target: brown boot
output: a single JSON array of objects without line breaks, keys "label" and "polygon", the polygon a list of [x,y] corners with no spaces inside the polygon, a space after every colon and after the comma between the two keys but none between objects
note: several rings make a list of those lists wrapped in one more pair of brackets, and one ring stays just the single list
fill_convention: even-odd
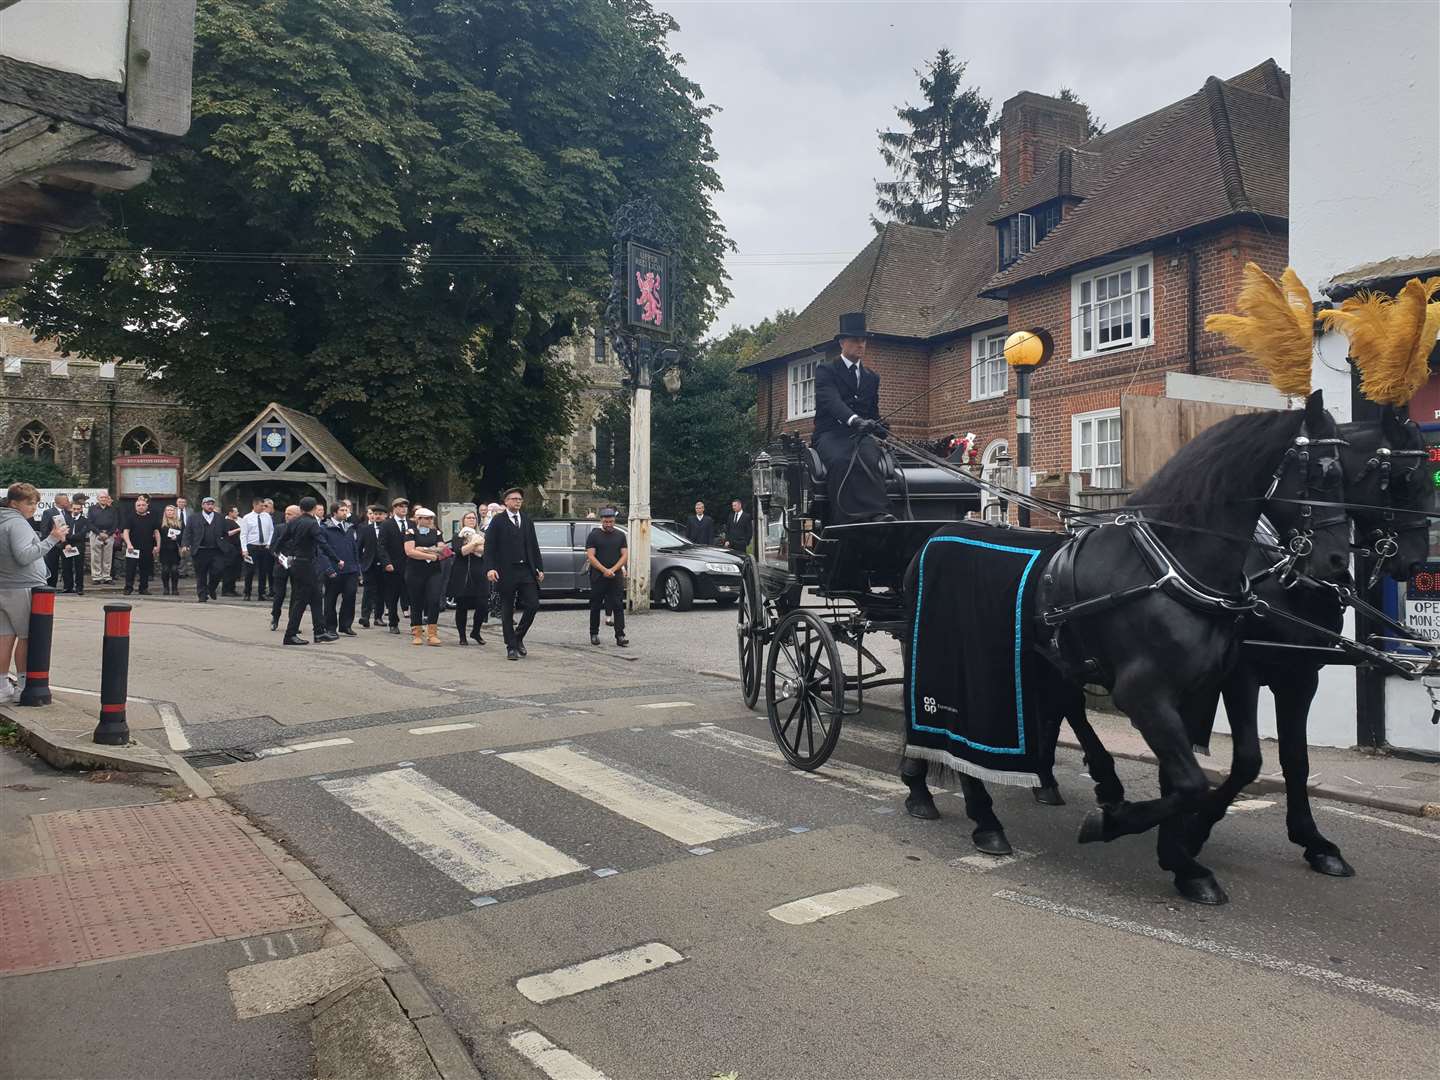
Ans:
[{"label": "brown boot", "polygon": [[417,646],[421,645],[424,629],[420,626],[415,626],[411,628],[412,630],[412,645]]},{"label": "brown boot", "polygon": [[432,646],[440,646],[442,643],[439,636],[437,624],[429,624],[426,628],[427,634],[425,644]]}]

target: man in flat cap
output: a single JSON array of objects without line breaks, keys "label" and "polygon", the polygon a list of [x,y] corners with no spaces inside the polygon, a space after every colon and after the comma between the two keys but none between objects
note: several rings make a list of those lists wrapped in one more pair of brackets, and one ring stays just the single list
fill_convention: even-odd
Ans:
[{"label": "man in flat cap", "polygon": [[[522,512],[523,490],[517,486],[506,489],[503,495],[504,510],[493,517],[486,529],[484,563],[488,581],[498,584],[501,600],[501,622],[508,660],[517,660],[528,654],[523,641],[539,609],[539,584],[544,578],[543,563],[533,521]],[[522,612],[518,625],[512,622],[517,600]]]},{"label": "man in flat cap", "polygon": [[872,520],[894,520],[889,511],[889,501],[880,471],[881,447],[873,436],[886,432],[879,419],[880,376],[862,365],[868,339],[863,312],[840,315],[838,337],[840,356],[817,365],[815,373],[815,411],[812,444],[825,467],[831,507],[830,522],[835,524]]},{"label": "man in flat cap", "polygon": [[616,509],[606,506],[600,512],[601,525],[589,532],[586,543],[586,557],[589,569],[590,585],[589,620],[590,642],[594,645],[600,645],[599,630],[601,608],[613,613],[616,644],[622,647],[629,645],[624,629],[625,579],[624,569],[628,561],[628,551],[626,535],[615,527]]}]

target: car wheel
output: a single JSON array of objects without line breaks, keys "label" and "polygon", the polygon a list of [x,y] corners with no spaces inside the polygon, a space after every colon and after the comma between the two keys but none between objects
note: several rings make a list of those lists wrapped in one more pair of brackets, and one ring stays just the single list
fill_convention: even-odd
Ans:
[{"label": "car wheel", "polygon": [[687,574],[679,571],[672,571],[665,576],[661,585],[661,596],[663,604],[670,610],[680,612],[689,610],[693,604],[693,585]]}]

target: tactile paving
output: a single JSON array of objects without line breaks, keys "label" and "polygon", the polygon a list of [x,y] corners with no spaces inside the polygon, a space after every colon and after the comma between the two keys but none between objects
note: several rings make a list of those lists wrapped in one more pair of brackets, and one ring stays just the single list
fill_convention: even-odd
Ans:
[{"label": "tactile paving", "polygon": [[40,970],[91,960],[114,958],[215,939],[270,932],[323,922],[321,916],[250,840],[232,816],[199,801],[41,815],[63,872],[0,882],[0,973]]}]

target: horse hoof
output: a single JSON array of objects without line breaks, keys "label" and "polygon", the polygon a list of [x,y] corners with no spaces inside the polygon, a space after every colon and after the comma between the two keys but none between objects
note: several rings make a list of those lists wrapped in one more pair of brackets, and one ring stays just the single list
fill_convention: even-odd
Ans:
[{"label": "horse hoof", "polygon": [[1065,802],[1057,786],[1031,788],[1036,803],[1049,806],[1064,806]]},{"label": "horse hoof", "polygon": [[927,797],[910,796],[905,802],[906,812],[912,817],[922,820],[936,820],[942,817],[932,798]]},{"label": "horse hoof", "polygon": [[983,853],[996,856],[1004,856],[1012,854],[1013,849],[1001,828],[991,830],[975,830],[972,836],[973,843],[978,850]]},{"label": "horse hoof", "polygon": [[1324,875],[1338,877],[1354,877],[1356,872],[1353,867],[1340,855],[1321,852],[1306,852],[1305,857],[1312,870]]},{"label": "horse hoof", "polygon": [[1184,898],[1194,903],[1215,906],[1222,905],[1229,902],[1228,896],[1212,874],[1200,877],[1176,878],[1175,883],[1177,889]]},{"label": "horse hoof", "polygon": [[1106,839],[1105,816],[1102,810],[1090,810],[1082,821],[1078,836],[1078,842],[1082,844],[1087,843],[1104,841]]}]

